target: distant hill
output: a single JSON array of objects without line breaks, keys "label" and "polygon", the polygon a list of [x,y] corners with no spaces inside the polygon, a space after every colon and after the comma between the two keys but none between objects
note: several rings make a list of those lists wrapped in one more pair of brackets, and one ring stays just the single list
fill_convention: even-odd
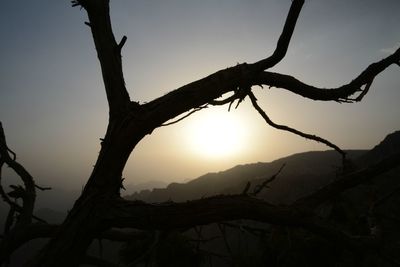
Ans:
[{"label": "distant hill", "polygon": [[[264,197],[273,202],[286,202],[291,201],[304,193],[305,189],[307,191],[315,189],[327,183],[335,178],[335,173],[341,165],[341,157],[336,151],[314,151],[296,154],[267,163],[256,163],[243,165],[239,165],[225,171],[214,173],[209,173],[185,183],[171,183],[165,188],[156,188],[151,191],[149,190],[138,192],[125,197],[129,199],[138,199],[150,202],[160,202],[168,200],[177,201],[182,201],[220,194],[233,194],[242,192],[248,181],[252,183],[251,191],[254,186],[260,183],[277,172],[281,166],[285,163],[285,167],[275,181],[270,184],[271,189],[267,190]],[[366,153],[366,150],[353,150],[348,152],[349,157],[354,159]]]},{"label": "distant hill", "polygon": [[366,165],[371,164],[383,159],[388,156],[392,155],[392,154],[400,152],[400,131],[396,131],[386,136],[384,140],[382,141],[372,149],[359,158],[358,161],[359,164]]},{"label": "distant hill", "polygon": [[[263,191],[259,196],[275,203],[289,203],[302,196],[317,189],[335,179],[335,175],[341,165],[341,157],[336,151],[314,151],[296,154],[267,163],[256,163],[243,165],[239,165],[227,170],[215,173],[209,173],[185,183],[171,183],[165,188],[156,188],[152,190],[144,190],[125,197],[128,199],[137,199],[149,202],[161,202],[169,200],[179,202],[219,194],[233,194],[242,192],[249,180],[252,186],[249,192],[256,186],[277,172],[284,162],[286,165],[275,181],[270,184],[270,188]],[[364,166],[380,160],[393,153],[400,151],[400,130],[389,135],[379,144],[371,150],[353,150],[347,151],[348,157],[356,166]]]},{"label": "distant hill", "polygon": [[154,188],[162,188],[167,186],[169,184],[165,182],[158,180],[150,180],[150,181],[139,183],[131,183],[124,186],[127,193],[128,192],[139,192],[143,190],[151,190]]}]

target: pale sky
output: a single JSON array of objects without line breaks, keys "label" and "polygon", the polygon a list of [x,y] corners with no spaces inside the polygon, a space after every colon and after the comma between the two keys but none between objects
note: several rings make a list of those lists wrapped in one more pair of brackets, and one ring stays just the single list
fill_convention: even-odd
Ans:
[{"label": "pale sky", "polygon": [[[36,1],[15,0],[3,2],[0,11],[0,118],[5,129],[9,145],[17,154],[19,159],[42,185],[79,189],[88,178],[100,148],[99,138],[104,137],[108,111],[99,65],[89,28],[84,24],[86,13],[78,8],[72,8],[69,1],[40,0]],[[111,0],[111,15],[117,41],[125,34],[128,38],[122,52],[126,84],[132,99],[141,102],[149,101],[178,87],[224,68],[244,62],[253,62],[266,57],[272,53],[290,6],[291,0],[205,0],[201,1],[175,0]],[[142,141],[133,152],[124,172],[126,183],[135,183],[151,180],[180,181],[213,171],[219,171],[241,164],[261,161],[265,162],[294,153],[310,150],[326,150],[325,146],[270,128],[262,120],[247,101],[228,114],[227,107],[209,109],[193,115],[179,124],[159,129]],[[286,58],[273,70],[293,75],[305,82],[324,87],[337,86],[350,81],[371,63],[384,57],[400,45],[400,0],[307,0],[302,11]],[[326,138],[345,149],[369,149],[389,133],[400,129],[400,110],[398,102],[400,98],[400,68],[393,65],[377,78],[362,103],[346,104],[314,102],[276,88],[254,89],[260,104],[274,121]],[[221,149],[204,128],[213,130],[227,142]]]}]

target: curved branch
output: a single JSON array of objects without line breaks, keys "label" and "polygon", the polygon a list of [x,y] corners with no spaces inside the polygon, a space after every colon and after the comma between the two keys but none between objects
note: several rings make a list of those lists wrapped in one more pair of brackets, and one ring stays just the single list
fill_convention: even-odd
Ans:
[{"label": "curved branch", "polygon": [[283,30],[280,36],[275,50],[271,56],[265,59],[259,61],[253,64],[255,71],[261,71],[270,68],[274,66],[282,60],[286,54],[289,44],[295,28],[296,23],[305,0],[293,0],[288,14],[285,23]]},{"label": "curved branch", "polygon": [[296,129],[283,125],[277,124],[270,119],[269,117],[262,109],[257,103],[257,100],[254,95],[250,90],[248,94],[254,107],[258,112],[264,119],[268,125],[272,126],[272,127],[280,130],[287,131],[302,137],[308,139],[323,143],[324,144],[332,148],[342,155],[343,159],[345,158],[346,153],[336,145],[325,139],[315,135],[304,133]]},{"label": "curved branch", "polygon": [[226,93],[235,90],[245,84],[252,84],[251,81],[254,77],[254,75],[277,64],[283,59],[286,54],[299,14],[304,3],[304,0],[293,0],[282,31],[275,50],[273,54],[267,58],[250,65],[245,63],[219,71],[205,78],[189,84],[173,91],[144,105],[143,105],[147,112],[146,116],[150,116],[155,123],[149,126],[149,132],[158,127],[167,121],[181,114],[198,107],[212,102],[216,105],[221,105],[222,103],[214,100]]},{"label": "curved branch", "polygon": [[[294,77],[283,74],[271,72],[261,72],[253,82],[253,84],[260,84],[285,89],[291,92],[313,100],[346,102],[360,102],[367,92],[374,78],[392,64],[397,64],[400,60],[400,48],[391,55],[383,59],[368,66],[362,73],[349,83],[336,88],[319,88],[304,83]],[[351,99],[349,97],[357,92],[361,92],[358,97]],[[365,86],[364,89],[361,87]]]},{"label": "curved branch", "polygon": [[[277,87],[285,89],[309,99],[315,100],[345,102],[350,102],[361,101],[365,95],[375,77],[392,64],[397,64],[400,60],[400,47],[395,53],[383,59],[368,66],[361,74],[348,84],[333,89],[319,88],[308,85],[291,76],[272,72],[262,71],[258,71],[257,63],[253,64],[242,64],[219,71],[204,78],[186,85],[148,103],[141,106],[145,113],[146,118],[149,123],[148,127],[150,132],[165,122],[183,113],[208,103],[213,104],[226,104],[230,101],[220,101],[216,100],[224,94],[230,92],[235,92],[242,88],[246,88],[257,85],[263,85]],[[359,96],[353,99],[348,98],[357,92],[361,92]],[[235,94],[227,99],[234,100]]]},{"label": "curved branch", "polygon": [[[23,182],[25,187],[23,191],[23,197],[22,195],[23,203],[20,211],[20,215],[17,223],[27,224],[31,222],[35,199],[36,199],[36,195],[34,179],[26,169],[20,164],[15,160],[15,152],[12,159],[9,154],[9,150],[6,141],[4,130],[0,121],[0,148],[1,164],[6,163],[9,167],[15,171],[17,175],[21,178]],[[0,192],[4,200],[10,204],[11,202],[5,197],[3,189],[1,188]]]}]

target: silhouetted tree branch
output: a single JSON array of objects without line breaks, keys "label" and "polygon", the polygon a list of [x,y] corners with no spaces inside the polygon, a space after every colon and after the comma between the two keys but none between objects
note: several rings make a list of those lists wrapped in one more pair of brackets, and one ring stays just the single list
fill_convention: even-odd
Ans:
[{"label": "silhouetted tree branch", "polygon": [[[352,102],[356,102],[361,101],[363,97],[368,90],[372,83],[374,78],[390,66],[396,64],[400,59],[400,47],[391,55],[381,60],[370,65],[358,76],[349,83],[336,88],[319,88],[306,84],[291,76],[283,74],[265,71],[260,73],[255,79],[257,83],[265,85],[284,89],[309,99],[323,101]],[[353,99],[349,97],[358,92],[360,92],[359,96]]]},{"label": "silhouetted tree branch", "polygon": [[286,165],[286,163],[284,163],[276,173],[270,177],[260,184],[255,186],[253,191],[252,194],[253,196],[257,196],[263,189],[268,187],[268,185],[276,179],[276,178],[281,172]]},{"label": "silhouetted tree branch", "polygon": [[251,91],[249,91],[248,94],[253,106],[263,118],[266,122],[266,123],[274,128],[281,130],[287,131],[295,134],[304,138],[320,142],[332,148],[342,155],[343,159],[344,158],[346,153],[336,145],[325,139],[315,135],[304,133],[296,129],[283,125],[277,124],[270,119],[269,117],[262,109],[257,103],[257,99]]},{"label": "silhouetted tree branch", "polygon": [[296,204],[301,205],[305,207],[311,208],[315,208],[319,205],[333,198],[346,190],[356,186],[360,184],[365,183],[374,178],[400,165],[400,154],[398,153],[390,156],[374,164],[360,170],[355,171],[351,173],[347,174],[323,187],[317,191],[310,195],[304,197],[296,201]]},{"label": "silhouetted tree branch", "polygon": [[180,203],[151,204],[140,201],[132,201],[120,200],[108,209],[111,212],[105,216],[113,227],[131,227],[144,230],[155,229],[159,230],[184,229],[193,227],[197,225],[204,225],[218,222],[242,219],[253,220],[272,224],[303,228],[313,233],[324,237],[338,245],[347,247],[353,250],[372,249],[377,247],[377,240],[372,236],[351,236],[328,222],[320,219],[314,211],[305,206],[294,205],[284,206],[275,206],[265,201],[241,194],[242,195],[224,195],[206,198]]},{"label": "silhouetted tree branch", "polygon": [[[3,128],[0,122],[0,155],[1,159],[0,164],[0,168],[5,163],[21,178],[24,184],[24,188],[22,187],[14,187],[15,198],[21,198],[23,202],[20,212],[19,218],[16,223],[19,224],[28,224],[31,222],[35,199],[36,195],[35,188],[35,184],[33,178],[25,169],[25,168],[16,161],[15,160],[16,156],[14,152],[12,152],[13,158],[10,157],[9,152],[11,151],[6,144],[6,140]],[[3,189],[1,189],[2,193],[3,199],[5,198]],[[10,204],[11,201],[4,199]]]},{"label": "silhouetted tree branch", "polygon": [[109,12],[109,0],[82,0],[78,1],[74,1],[72,5],[81,5],[87,12],[89,19],[90,28],[92,32],[93,38],[101,67],[104,84],[110,109],[110,113],[111,117],[124,113],[128,110],[130,99],[127,90],[126,90],[123,76],[121,54],[121,50],[126,41],[126,36],[124,36],[119,44],[116,41],[112,30]]},{"label": "silhouetted tree branch", "polygon": [[[0,183],[0,193],[4,201],[11,206],[3,237],[0,243],[0,264],[6,261],[11,252],[27,241],[40,237],[51,237],[49,242],[34,259],[27,264],[31,266],[77,266],[83,261],[99,265],[110,264],[86,255],[86,249],[95,238],[106,238],[114,240],[127,240],[142,237],[142,232],[124,232],[113,228],[132,228],[142,230],[167,230],[187,228],[218,222],[240,219],[246,219],[273,224],[302,228],[342,246],[358,251],[377,248],[377,238],[371,234],[367,236],[353,236],[317,216],[314,210],[320,203],[327,201],[347,189],[374,177],[400,164],[398,154],[366,169],[348,174],[314,193],[288,206],[277,206],[246,194],[218,196],[180,203],[151,204],[138,201],[128,201],[121,198],[122,172],[131,152],[142,139],[159,127],[175,123],[208,105],[232,105],[237,99],[239,105],[248,95],[254,107],[269,125],[327,145],[344,155],[343,151],[336,145],[318,136],[303,133],[295,129],[272,122],[264,111],[259,107],[251,90],[254,85],[282,88],[312,100],[347,102],[359,102],[368,92],[375,77],[391,65],[400,63],[400,49],[391,55],[369,66],[358,76],[348,84],[332,89],[318,88],[304,83],[291,76],[265,71],[280,62],[286,55],[304,0],[293,0],[275,50],[271,56],[251,64],[243,63],[214,73],[204,78],[181,87],[148,103],[142,104],[131,100],[125,85],[122,68],[121,51],[127,39],[124,35],[118,44],[113,34],[109,12],[109,0],[72,0],[72,6],[78,6],[87,12],[89,21],[84,23],[90,27],[101,68],[109,109],[109,122],[97,161],[81,195],[60,226],[41,223],[32,223],[36,189],[49,189],[36,186],[32,176],[16,160],[16,154],[7,147],[3,129],[0,123],[0,171],[5,163],[14,170],[23,181],[24,186],[14,186],[13,191],[7,194]],[[22,199],[22,206],[11,200],[11,196]],[[167,122],[186,113],[183,117],[171,123]],[[232,95],[220,100],[227,92]],[[15,212],[20,214],[15,221]],[[358,93],[354,98],[350,97]]]}]

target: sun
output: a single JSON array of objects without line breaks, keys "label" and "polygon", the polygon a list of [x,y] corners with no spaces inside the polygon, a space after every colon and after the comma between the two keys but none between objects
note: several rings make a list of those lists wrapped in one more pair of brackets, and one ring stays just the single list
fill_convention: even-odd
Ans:
[{"label": "sun", "polygon": [[215,111],[211,112],[204,112],[193,117],[193,119],[187,127],[186,142],[188,149],[199,156],[210,158],[217,158],[233,156],[241,152],[245,145],[246,141],[246,135],[243,127],[235,114],[224,111]]}]

